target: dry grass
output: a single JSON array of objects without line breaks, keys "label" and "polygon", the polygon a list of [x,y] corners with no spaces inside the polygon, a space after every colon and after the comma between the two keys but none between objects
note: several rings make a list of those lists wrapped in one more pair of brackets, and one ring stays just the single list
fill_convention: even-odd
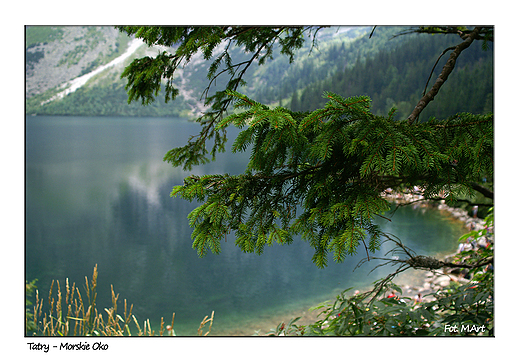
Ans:
[{"label": "dry grass", "polygon": [[[208,319],[208,316],[205,316],[200,325],[198,329],[198,335],[201,336],[208,336],[211,331],[212,326],[213,324],[214,314],[214,310],[211,315],[211,318]],[[204,326],[209,322],[210,324],[206,333],[203,333],[203,330]]]},{"label": "dry grass", "polygon": [[[67,278],[65,282],[65,296],[64,300],[59,281],[52,281],[48,296],[48,311],[44,311],[44,299],[41,298],[38,290],[36,290],[35,299],[32,315],[26,315],[26,319],[33,319],[32,323],[26,320],[26,330],[28,326],[37,327],[31,332],[26,331],[26,335],[47,336],[133,336],[131,329],[137,330],[136,336],[175,336],[173,328],[175,315],[173,312],[171,325],[164,326],[164,321],[161,316],[160,330],[156,332],[152,329],[149,319],[145,320],[142,329],[136,317],[132,314],[133,304],[128,307],[126,299],[124,301],[123,315],[117,314],[119,293],[116,295],[111,284],[112,307],[103,309],[105,316],[96,308],[97,288],[97,279],[98,273],[96,264],[90,283],[86,276],[84,297],[74,282],[71,287]],[[205,317],[200,324],[198,331],[199,336],[206,336],[210,333],[214,317],[213,311],[210,318]],[[204,333],[204,327],[209,323],[208,331]]]}]

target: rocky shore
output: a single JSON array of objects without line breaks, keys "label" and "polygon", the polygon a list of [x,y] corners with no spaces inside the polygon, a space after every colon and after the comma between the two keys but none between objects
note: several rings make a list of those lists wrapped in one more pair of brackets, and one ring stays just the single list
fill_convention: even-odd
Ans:
[{"label": "rocky shore", "polygon": [[[398,297],[407,297],[413,299],[418,302],[426,302],[434,300],[434,294],[438,291],[448,286],[453,282],[463,284],[470,282],[465,270],[452,268],[444,268],[431,271],[417,270],[407,271],[395,278],[394,282],[401,287],[402,294],[397,294]],[[442,201],[436,202],[426,201],[418,188],[405,193],[396,193],[390,190],[386,191],[382,197],[396,204],[412,204],[421,208],[436,209],[453,219],[463,224],[468,231],[473,230],[479,230],[485,228],[485,224],[484,220],[468,215],[468,212],[462,209],[450,207]],[[321,309],[316,310],[308,309],[299,309],[281,316],[272,317],[264,324],[271,327],[288,317],[301,316],[297,324],[307,325],[311,324],[318,320]],[[487,241],[482,240],[478,240],[471,243],[461,243],[458,248],[467,250],[481,248],[487,246]],[[440,258],[447,262],[451,262],[458,251],[453,251],[453,253]],[[263,329],[257,331],[255,335],[265,335],[269,328],[262,327]],[[256,322],[255,329],[260,327]],[[235,335],[241,335],[243,332],[238,333]],[[357,290],[353,294],[361,292]]]},{"label": "rocky shore", "polygon": [[476,229],[476,230],[484,228],[484,221],[476,217],[472,217],[463,209],[451,207],[445,204],[443,200],[435,203],[424,199],[420,189],[418,188],[406,193],[394,193],[391,189],[387,189],[383,195],[384,198],[397,204],[412,204],[425,208],[435,208],[448,214],[456,220],[458,220],[464,224],[466,228],[471,229]]},{"label": "rocky shore", "polygon": [[[429,301],[433,299],[433,294],[439,290],[450,285],[453,282],[463,284],[470,282],[465,270],[454,268],[443,268],[441,269],[425,272],[419,283],[409,284],[401,284],[404,297],[410,297],[422,301]],[[413,204],[422,208],[435,208],[442,212],[447,214],[452,218],[461,222],[469,230],[479,230],[485,228],[485,221],[475,216],[470,216],[467,211],[459,208],[451,207],[445,204],[443,200],[435,203],[425,200],[420,190],[417,188],[406,193],[395,193],[391,190],[384,191],[384,198],[397,204]],[[458,251],[482,248],[486,247],[489,242],[483,238],[469,242],[459,244],[458,250],[444,257],[444,262],[451,262]]]}]

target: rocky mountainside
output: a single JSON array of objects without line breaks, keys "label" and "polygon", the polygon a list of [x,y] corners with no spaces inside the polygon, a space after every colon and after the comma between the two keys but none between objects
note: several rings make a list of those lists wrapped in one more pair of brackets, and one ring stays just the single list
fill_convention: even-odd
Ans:
[{"label": "rocky mountainside", "polygon": [[[26,28],[26,113],[31,114],[126,115],[137,115],[138,104],[128,105],[124,88],[125,80],[121,80],[120,76],[125,66],[138,57],[157,54],[159,49],[147,46],[140,40],[131,38],[112,27],[87,27],[45,27],[35,26]],[[152,107],[147,110],[149,115],[156,115],[156,110]],[[179,84],[186,84],[180,74]],[[178,115],[179,105],[173,113]],[[182,98],[177,103],[183,103]]]},{"label": "rocky mountainside", "polygon": [[[430,71],[442,51],[460,42],[458,36],[451,37],[423,35],[396,36],[404,27],[378,27],[370,38],[371,27],[331,27],[319,31],[317,42],[308,34],[303,48],[296,52],[293,64],[289,62],[288,57],[275,50],[271,59],[261,66],[253,63],[244,77],[247,84],[238,90],[259,102],[270,105],[280,105],[296,111],[306,111],[324,106],[323,91],[327,90],[345,96],[364,94],[371,97],[373,112],[386,115],[391,106],[398,109],[397,117],[407,117],[420,97]],[[176,116],[193,118],[205,109],[204,100],[200,98],[208,84],[207,74],[210,63],[197,53],[186,66],[176,71],[174,83],[179,90],[179,96],[166,104],[161,93],[152,104],[144,106],[139,102],[128,103],[128,97],[125,87],[127,79],[121,79],[122,70],[134,59],[146,56],[155,56],[158,52],[175,50],[161,47],[148,47],[139,39],[133,39],[110,26],[60,27],[36,26],[26,28],[26,114],[103,116]],[[477,45],[467,50],[457,62],[457,67],[434,104],[429,106],[423,117],[445,117],[457,112],[487,113],[493,109],[493,55],[492,46],[487,52]],[[232,48],[230,52],[232,59],[237,63],[250,58],[241,48]],[[209,90],[209,94],[222,90],[226,83],[225,71]]]},{"label": "rocky mountainside", "polygon": [[[208,81],[206,77],[209,63],[201,57],[193,57],[190,63],[177,73],[177,85],[181,95],[167,105],[159,98],[154,104],[144,107],[137,102],[127,105],[126,80],[119,79],[122,71],[133,59],[147,55],[154,56],[157,52],[169,49],[148,47],[139,40],[132,39],[111,26],[99,27],[62,27],[32,26],[26,28],[26,114],[89,115],[176,116],[191,117],[201,112],[204,108],[203,100],[199,98]],[[317,61],[326,54],[325,50],[333,43],[339,41],[349,41],[366,32],[369,28],[333,28],[320,31],[320,47],[310,56],[311,41],[307,42],[306,47],[300,51],[301,56],[291,66],[285,56],[274,54],[274,58],[261,67],[252,66],[247,75],[248,88],[243,90],[253,97],[258,96],[262,102],[270,103],[277,102],[282,98],[288,98],[295,88],[307,84],[294,84],[287,82],[283,85],[283,80],[290,78],[300,78],[303,63],[316,65]],[[245,56],[240,49],[235,49],[233,57],[239,59]],[[293,69],[294,73],[288,72],[289,68]]]},{"label": "rocky mountainside", "polygon": [[41,40],[50,38],[49,41],[39,41],[26,46],[26,97],[29,98],[62,85],[93,70],[98,67],[108,63],[122,53],[128,44],[129,39],[123,39],[115,28],[111,27],[58,27],[51,29],[36,26],[26,28],[26,41],[38,40],[44,33],[48,35]]}]

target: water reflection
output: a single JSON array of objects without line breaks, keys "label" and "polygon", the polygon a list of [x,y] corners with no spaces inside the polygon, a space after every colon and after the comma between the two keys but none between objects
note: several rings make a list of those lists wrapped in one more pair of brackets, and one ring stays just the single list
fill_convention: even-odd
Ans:
[{"label": "water reflection", "polygon": [[[374,265],[368,264],[353,272],[354,267],[362,256],[354,256],[337,265],[330,259],[329,267],[322,270],[316,268],[311,260],[313,251],[307,243],[296,238],[292,245],[267,247],[261,256],[242,253],[234,244],[234,236],[228,236],[220,255],[209,254],[201,259],[191,247],[191,232],[186,215],[197,205],[169,196],[172,188],[190,174],[238,173],[245,168],[248,156],[228,153],[219,156],[216,162],[186,172],[162,162],[163,155],[173,146],[182,145],[189,136],[197,133],[198,127],[183,120],[134,118],[72,118],[28,117],[26,143],[26,277],[30,280],[38,277],[40,290],[46,291],[52,279],[69,280],[81,286],[85,276],[90,276],[94,265],[98,264],[99,276],[98,307],[110,306],[110,284],[120,296],[120,303],[125,299],[134,304],[134,313],[139,320],[148,318],[156,324],[162,315],[167,320],[176,312],[175,329],[178,334],[194,334],[202,318],[215,310],[216,318],[213,333],[226,334],[247,321],[253,324],[288,308],[320,301],[339,288],[364,286],[382,276],[384,270],[367,275]],[[453,248],[460,229],[448,223],[436,214],[405,208],[397,211],[391,223],[383,221],[385,230],[397,235],[410,247],[423,254]],[[236,130],[229,130],[230,140],[237,134]],[[384,245],[381,253],[392,247]]]}]

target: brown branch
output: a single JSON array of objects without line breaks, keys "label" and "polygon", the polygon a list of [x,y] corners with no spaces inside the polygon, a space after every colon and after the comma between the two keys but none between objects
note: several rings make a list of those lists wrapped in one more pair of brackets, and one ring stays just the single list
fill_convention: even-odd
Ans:
[{"label": "brown branch", "polygon": [[422,94],[424,97],[425,93],[426,95],[427,87],[435,69],[435,68],[442,57],[450,50],[454,50],[455,48],[455,46],[451,47],[450,47],[444,50],[441,55],[440,55],[432,68],[428,79],[425,86],[424,90]]},{"label": "brown branch", "polygon": [[[399,36],[416,33],[421,34],[443,34],[441,35],[453,34],[458,35],[464,40],[470,35],[471,31],[469,30],[462,30],[457,27],[449,26],[442,27],[436,27],[437,29],[430,27],[420,27],[417,29],[413,29],[413,27],[405,31],[401,32],[391,38],[395,38]],[[480,33],[475,36],[475,40],[486,40],[492,42],[494,41],[494,36],[489,33],[493,27],[491,26],[485,26],[481,28]]]},{"label": "brown branch", "polygon": [[362,240],[364,247],[366,251],[367,257],[367,261],[371,261],[370,260],[369,250],[365,243],[364,239],[362,237],[361,241]]},{"label": "brown branch", "polygon": [[441,87],[446,81],[453,70],[455,66],[456,61],[461,52],[470,46],[473,41],[478,35],[481,29],[480,27],[476,27],[463,42],[456,46],[450,56],[441,73],[434,84],[429,92],[424,96],[423,96],[414,109],[412,113],[408,118],[408,122],[411,124],[416,121],[418,117],[425,107],[432,101],[439,91]]},{"label": "brown branch", "polygon": [[493,257],[481,260],[473,264],[456,263],[446,262],[437,259],[433,257],[428,256],[416,255],[418,256],[413,256],[405,260],[401,259],[395,259],[376,257],[372,258],[375,259],[389,261],[381,265],[376,266],[375,268],[380,267],[389,263],[396,264],[401,264],[401,266],[406,266],[410,267],[414,269],[427,270],[436,270],[440,269],[444,267],[453,268],[475,268],[484,266],[493,263],[494,259]]},{"label": "brown branch", "polygon": [[399,262],[406,264],[410,266],[415,269],[421,269],[434,270],[439,269],[443,267],[456,268],[475,268],[487,265],[493,263],[493,257],[481,260],[473,264],[456,263],[446,262],[437,259],[429,256],[415,256],[406,260],[399,260]]},{"label": "brown branch", "polygon": [[443,266],[445,267],[456,268],[475,268],[485,266],[493,263],[494,259],[495,258],[491,257],[486,259],[476,262],[478,263],[472,264],[464,264],[460,263],[460,264],[453,263],[443,262]]}]

